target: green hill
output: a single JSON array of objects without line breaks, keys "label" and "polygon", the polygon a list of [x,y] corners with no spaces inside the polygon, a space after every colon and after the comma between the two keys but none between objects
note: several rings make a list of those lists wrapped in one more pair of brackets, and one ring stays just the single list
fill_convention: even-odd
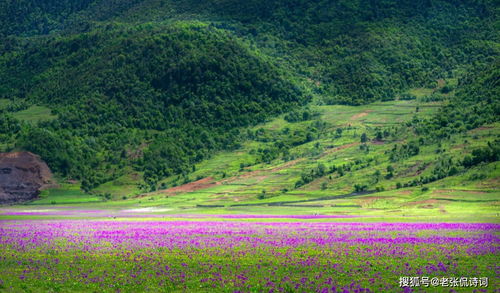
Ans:
[{"label": "green hill", "polygon": [[[483,175],[498,162],[498,52],[498,11],[494,1],[312,1],[304,0],[282,1],[171,1],[167,0],[34,1],[25,0],[0,3],[0,53],[0,150],[23,149],[39,154],[62,179],[77,179],[84,191],[113,195],[116,199],[209,177],[218,182],[246,171],[287,173],[270,180],[268,188],[256,178],[241,201],[249,202],[265,200],[271,195],[283,202],[304,190],[317,191],[319,195],[305,195],[317,199],[320,195],[382,190],[418,186],[469,174],[474,170]],[[279,166],[299,160],[291,170]],[[239,198],[232,191],[222,190],[230,198]],[[221,152],[234,159],[219,161]],[[337,149],[346,155],[338,162]],[[482,135],[476,139],[475,128]]]}]

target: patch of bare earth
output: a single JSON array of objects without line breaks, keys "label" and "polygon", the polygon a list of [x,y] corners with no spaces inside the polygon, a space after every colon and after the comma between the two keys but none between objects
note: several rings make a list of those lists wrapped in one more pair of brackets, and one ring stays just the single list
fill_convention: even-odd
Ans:
[{"label": "patch of bare earth", "polygon": [[[185,192],[195,191],[205,189],[216,185],[225,184],[237,184],[241,180],[249,180],[262,181],[266,179],[275,172],[286,169],[295,165],[304,159],[300,158],[285,163],[280,166],[274,168],[269,170],[259,170],[247,172],[243,172],[235,176],[230,177],[219,181],[214,181],[212,177],[210,177],[186,184],[161,191],[161,193],[174,194]],[[220,193],[214,198],[210,201],[217,201],[231,199],[235,201],[248,200],[248,196],[242,196],[236,197],[232,194],[224,193]],[[279,189],[278,185],[275,190]],[[268,191],[275,191],[272,189]]]},{"label": "patch of bare earth", "polygon": [[209,188],[215,186],[219,185],[222,183],[216,181],[215,182],[213,177],[208,177],[199,180],[182,185],[162,190],[158,193],[169,194],[176,194],[196,191]]},{"label": "patch of bare earth", "polygon": [[443,205],[439,205],[440,201],[438,200],[431,199],[427,200],[411,202],[404,205],[407,206],[417,206],[418,208],[425,209],[432,209],[439,208],[439,212],[443,214],[447,213],[447,212]]},{"label": "patch of bare earth", "polygon": [[297,159],[287,162],[284,164],[278,167],[274,168],[270,171],[275,172],[276,172],[290,167],[295,165],[304,159],[302,158],[298,158],[300,159]]},{"label": "patch of bare earth", "polygon": [[446,85],[446,81],[443,79],[439,79],[437,80],[438,86],[438,88],[442,88]]},{"label": "patch of bare earth", "polygon": [[365,111],[361,113],[356,114],[351,117],[350,118],[351,121],[356,120],[362,118],[366,116],[371,112],[372,112],[372,110],[368,110],[366,111]]},{"label": "patch of bare earth", "polygon": [[359,142],[354,142],[356,143],[352,143],[348,144],[333,148],[329,149],[322,154],[321,157],[323,157],[329,154],[342,150],[356,146],[360,144]]},{"label": "patch of bare earth", "polygon": [[420,208],[425,208],[430,209],[438,207],[436,206],[439,202],[439,201],[434,199],[430,199],[428,200],[416,201],[403,204],[406,206],[417,206]]},{"label": "patch of bare earth", "polygon": [[454,146],[451,148],[455,150],[456,149],[464,149],[466,145],[467,144],[459,144]]},{"label": "patch of bare earth", "polygon": [[401,191],[398,191],[398,194],[404,195],[408,195],[412,194],[413,191],[409,190],[405,190]]},{"label": "patch of bare earth", "polygon": [[498,190],[500,186],[500,178],[496,177],[497,178],[493,178],[486,180],[479,182],[481,183],[476,184],[477,187],[482,188],[493,189]]},{"label": "patch of bare earth", "polygon": [[132,173],[131,175],[131,179],[134,180],[139,180],[140,176],[138,173]]},{"label": "patch of bare earth", "polygon": [[483,127],[479,127],[475,129],[472,130],[479,130],[477,131],[486,130],[492,129],[495,127],[491,126],[481,126]]},{"label": "patch of bare earth", "polygon": [[267,178],[269,176],[265,175],[262,175],[262,172],[264,171],[258,170],[254,171],[246,172],[240,174],[236,176],[230,177],[226,179],[220,181],[220,183],[224,183],[225,184],[229,183],[233,183],[237,181],[242,179],[255,178],[255,180],[263,180]]},{"label": "patch of bare earth", "polygon": [[143,156],[144,149],[148,147],[150,145],[147,143],[142,143],[135,149],[131,149],[126,151],[127,157],[130,159],[137,159]]},{"label": "patch of bare earth", "polygon": [[369,207],[379,200],[390,200],[395,198],[393,197],[374,196],[369,196],[365,197],[359,198],[355,201],[363,207]]},{"label": "patch of bare earth", "polygon": [[419,160],[416,164],[410,167],[409,167],[397,175],[404,176],[415,176],[420,174],[424,170],[431,164],[428,164],[423,166],[424,163],[420,161]]},{"label": "patch of bare earth", "polygon": [[242,195],[236,195],[229,193],[224,193],[222,194],[217,194],[217,196],[209,199],[208,201],[211,202],[232,201],[235,202],[245,201],[250,200],[256,196],[248,194]]},{"label": "patch of bare earth", "polygon": [[425,164],[424,167],[419,169],[415,174],[415,176],[419,175],[424,171],[430,166],[431,166],[431,163],[427,163],[429,164]]},{"label": "patch of bare earth", "polygon": [[269,177],[270,176],[264,173],[272,173],[280,171],[286,169],[295,165],[301,161],[303,160],[303,158],[299,158],[285,163],[282,165],[269,170],[258,170],[254,171],[246,172],[240,174],[221,181],[221,182],[226,183],[230,183],[243,179],[247,179],[251,178],[256,180],[259,181],[263,180]]},{"label": "patch of bare earth", "polygon": [[485,131],[494,129],[494,127],[492,126],[483,126],[481,127],[475,128],[468,131],[469,134],[476,134],[474,133]]},{"label": "patch of bare earth", "polygon": [[445,196],[455,192],[465,192],[470,194],[479,195],[483,195],[488,193],[484,191],[474,190],[470,190],[452,189],[439,189],[432,192],[435,194],[443,195]]}]

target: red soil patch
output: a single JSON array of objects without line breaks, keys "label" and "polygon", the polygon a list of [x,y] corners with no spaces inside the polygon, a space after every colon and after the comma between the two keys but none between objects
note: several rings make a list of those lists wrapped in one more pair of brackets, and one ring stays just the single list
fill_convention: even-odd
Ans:
[{"label": "red soil patch", "polygon": [[299,162],[303,160],[303,158],[298,158],[300,159],[297,159],[287,162],[281,166],[274,168],[270,171],[274,172],[282,170],[297,164]]},{"label": "red soil patch", "polygon": [[140,176],[138,173],[133,173],[130,175],[133,180],[139,180]]},{"label": "red soil patch", "polygon": [[228,182],[232,182],[238,180],[238,179],[247,178],[251,178],[257,181],[261,181],[266,179],[270,176],[266,175],[261,175],[261,174],[257,172],[253,174],[249,174],[252,176],[233,177],[228,180]]},{"label": "red soil patch", "polygon": [[432,163],[429,163],[425,165],[424,168],[420,170],[415,173],[415,177],[417,175],[419,175],[428,168],[431,164]]},{"label": "red soil patch", "polygon": [[356,120],[363,117],[367,116],[370,112],[373,112],[370,110],[368,110],[363,112],[352,116],[350,119],[352,122],[352,120]]},{"label": "red soil patch", "polygon": [[226,183],[227,183],[236,181],[240,179],[251,178],[253,177],[254,179],[259,180],[263,180],[269,177],[268,175],[263,175],[263,173],[268,172],[270,173],[279,171],[290,167],[295,165],[301,161],[305,159],[301,158],[300,158],[287,162],[280,166],[269,170],[259,170],[242,173],[236,176],[231,177],[227,179],[220,181]]},{"label": "red soil patch", "polygon": [[356,143],[352,143],[344,145],[334,148],[328,150],[323,153],[321,157],[322,157],[329,154],[342,150],[356,146],[360,144],[359,142],[354,142]]},{"label": "red soil patch", "polygon": [[220,182],[215,182],[212,177],[208,177],[192,182],[179,186],[174,187],[160,191],[160,193],[176,194],[181,193],[187,192],[191,192],[212,187],[221,184]]},{"label": "red soil patch", "polygon": [[390,197],[384,196],[368,196],[366,197],[361,197],[357,199],[362,200],[370,200],[387,199],[392,199],[395,197],[389,196]]},{"label": "red soil patch", "polygon": [[390,200],[395,198],[393,197],[374,196],[367,196],[369,197],[364,197],[356,199],[356,203],[357,202],[363,207],[367,207],[374,203],[378,200],[384,199],[385,200]]},{"label": "red soil patch", "polygon": [[227,193],[223,193],[225,194],[217,194],[217,197],[212,198],[207,201],[212,202],[228,201],[230,200],[236,202],[244,201],[252,199],[253,196],[254,198],[254,195],[241,195],[237,196],[233,194]]},{"label": "red soil patch", "polygon": [[403,171],[398,174],[398,175],[403,176],[413,176],[418,175],[427,168],[430,164],[427,165],[422,168],[420,167],[424,164],[423,163],[422,161],[418,161],[415,165],[409,167]]},{"label": "red soil patch", "polygon": [[460,145],[456,145],[451,148],[453,149],[462,149],[466,146],[468,145],[465,144],[458,144]]},{"label": "red soil patch", "polygon": [[429,205],[425,205],[418,207],[421,208],[426,208],[431,209],[435,207],[431,204],[427,204]]},{"label": "red soil patch", "polygon": [[137,159],[143,156],[144,149],[150,145],[147,143],[143,143],[139,145],[137,149],[133,150],[127,150],[126,153],[128,158],[131,159]]},{"label": "red soil patch", "polygon": [[384,143],[384,141],[378,140],[374,140],[370,142],[374,145],[383,145]]},{"label": "red soil patch", "polygon": [[221,181],[222,182],[226,183],[233,182],[240,179],[255,177],[263,177],[260,179],[264,179],[268,177],[267,176],[263,176],[260,174],[264,171],[260,170],[256,170],[258,171],[254,171],[246,172],[242,173],[236,176],[231,177]]},{"label": "red soil patch", "polygon": [[482,188],[493,189],[497,190],[500,185],[500,178],[496,177],[498,178],[493,178],[486,180],[480,182],[476,184],[477,187]]},{"label": "red soil patch", "polygon": [[438,189],[440,190],[436,190],[432,193],[441,195],[442,194],[447,194],[455,192],[465,192],[470,194],[481,195],[487,194],[488,193],[484,191],[470,190],[450,189]]},{"label": "red soil patch", "polygon": [[403,191],[398,191],[398,194],[405,195],[409,195],[413,192],[410,190],[405,190]]},{"label": "red soil patch", "polygon": [[307,78],[307,79],[309,82],[314,84],[319,87],[321,84],[321,82],[316,80],[310,79],[312,78]]},{"label": "red soil patch", "polygon": [[433,193],[436,194],[450,193],[452,190],[446,189],[440,189],[438,190],[434,190]]},{"label": "red soil patch", "polygon": [[404,204],[406,206],[410,206],[421,205],[420,208],[433,208],[437,207],[435,205],[439,203],[439,201],[434,199],[428,199],[430,200],[426,200],[411,202]]},{"label": "red soil patch", "polygon": [[495,128],[491,126],[481,126],[483,127],[474,128],[476,129],[472,129],[468,132],[472,133],[480,131],[488,130],[493,129]]},{"label": "red soil patch", "polygon": [[440,88],[441,88],[445,86],[446,85],[446,81],[443,79],[438,79],[437,81],[439,89]]}]

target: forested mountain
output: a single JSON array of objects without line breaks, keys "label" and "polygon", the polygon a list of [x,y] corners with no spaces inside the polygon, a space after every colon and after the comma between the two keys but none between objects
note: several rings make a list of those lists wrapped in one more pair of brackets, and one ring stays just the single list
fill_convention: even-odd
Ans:
[{"label": "forested mountain", "polygon": [[[83,189],[88,190],[134,169],[143,173],[147,184],[152,186],[169,175],[190,173],[195,163],[207,158],[216,150],[236,148],[245,139],[244,128],[310,103],[362,105],[372,102],[394,100],[412,88],[435,88],[443,78],[458,80],[455,87],[442,90],[457,92],[448,98],[440,113],[431,119],[412,122],[418,133],[435,133],[437,138],[478,127],[498,120],[498,6],[495,1],[482,0],[359,1],[261,0],[221,0],[199,1],[148,0],[8,1],[0,2],[0,99],[0,146],[4,150],[20,149],[38,153],[61,177],[81,180]],[[15,114],[35,107],[51,110],[33,121],[25,121]]]}]

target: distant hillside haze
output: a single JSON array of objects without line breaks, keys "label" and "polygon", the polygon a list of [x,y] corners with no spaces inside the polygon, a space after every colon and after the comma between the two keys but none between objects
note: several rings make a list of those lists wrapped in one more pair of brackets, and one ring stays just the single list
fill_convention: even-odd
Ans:
[{"label": "distant hillside haze", "polygon": [[[419,135],[433,133],[440,138],[498,120],[498,44],[498,6],[496,1],[398,0],[372,1],[251,0],[247,1],[225,0],[196,1],[192,0],[57,0],[21,0],[0,2],[0,98],[9,106],[0,109],[0,150],[26,150],[40,155],[58,176],[79,180],[85,192],[133,171],[142,173],[145,185],[154,186],[165,177],[192,173],[194,164],[223,149],[237,149],[245,138],[246,128],[312,103],[319,105],[360,105],[403,98],[402,94],[413,88],[437,88],[442,79],[455,79],[457,84],[442,90],[448,102],[437,117],[423,121],[413,121]],[[15,114],[38,106],[34,120],[25,121]]]}]

